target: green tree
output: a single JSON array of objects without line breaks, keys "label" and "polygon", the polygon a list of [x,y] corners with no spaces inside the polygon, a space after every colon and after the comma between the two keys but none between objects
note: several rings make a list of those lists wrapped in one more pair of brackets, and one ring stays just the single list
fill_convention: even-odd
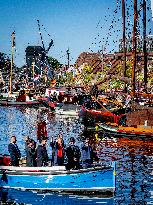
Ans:
[{"label": "green tree", "polygon": [[90,84],[92,79],[93,79],[94,75],[93,72],[93,68],[91,66],[87,65],[85,66],[84,67],[82,72],[82,76],[84,80],[85,85],[86,84]]},{"label": "green tree", "polygon": [[6,54],[1,52],[0,53],[0,70],[5,83],[7,82],[10,74],[10,69],[11,65],[10,60]]},{"label": "green tree", "polygon": [[[132,74],[132,62],[130,61],[126,61],[126,77],[131,78]],[[123,65],[120,63],[117,67],[115,73],[116,75],[123,76]]]},{"label": "green tree", "polygon": [[80,77],[80,78],[77,79],[82,81],[82,84],[86,85],[90,85],[91,84],[93,79],[94,79],[93,68],[90,66],[86,64],[85,64],[81,66],[82,70]]},{"label": "green tree", "polygon": [[50,65],[52,69],[53,67],[54,72],[57,72],[59,68],[60,68],[62,64],[56,59],[50,56],[48,58],[48,62]]}]

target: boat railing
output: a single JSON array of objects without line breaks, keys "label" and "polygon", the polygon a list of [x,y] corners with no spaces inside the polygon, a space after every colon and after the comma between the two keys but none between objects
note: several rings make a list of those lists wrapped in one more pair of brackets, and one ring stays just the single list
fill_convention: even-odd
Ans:
[{"label": "boat railing", "polygon": [[57,170],[60,171],[65,170],[65,166],[59,166],[45,167],[27,167],[23,166],[25,167],[19,166],[21,167],[11,166],[0,166],[0,170],[4,170],[19,171],[24,171],[22,170],[28,171],[26,170],[31,171],[37,171],[35,170],[44,171],[53,171]]},{"label": "boat railing", "polygon": [[99,165],[88,168],[84,168],[76,169],[66,170],[65,166],[61,166],[45,167],[24,167],[6,166],[0,166],[1,173],[18,174],[16,175],[24,174],[37,175],[50,174],[54,175],[61,174],[73,174],[89,172],[94,171],[104,171],[113,168],[113,166],[111,165]]}]

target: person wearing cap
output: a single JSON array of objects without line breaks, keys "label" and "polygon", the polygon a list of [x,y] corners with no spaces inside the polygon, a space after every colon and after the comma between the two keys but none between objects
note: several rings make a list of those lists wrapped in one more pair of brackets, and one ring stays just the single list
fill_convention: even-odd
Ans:
[{"label": "person wearing cap", "polygon": [[79,169],[80,167],[80,159],[81,153],[79,147],[75,145],[75,141],[74,137],[71,137],[69,141],[69,145],[66,149],[67,162],[66,167],[67,170],[74,169]]},{"label": "person wearing cap", "polygon": [[17,144],[16,145],[16,141],[17,141],[15,136],[12,136],[11,139],[10,144],[8,146],[8,150],[10,154],[10,160],[11,166],[19,166],[19,161],[21,157],[21,154]]}]

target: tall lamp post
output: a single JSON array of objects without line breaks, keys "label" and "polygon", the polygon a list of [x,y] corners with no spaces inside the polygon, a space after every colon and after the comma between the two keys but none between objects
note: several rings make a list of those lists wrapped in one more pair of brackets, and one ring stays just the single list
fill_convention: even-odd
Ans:
[{"label": "tall lamp post", "polygon": [[68,69],[70,65],[70,56],[69,47],[67,50],[67,55],[68,65]]},{"label": "tall lamp post", "polygon": [[15,32],[12,32],[12,36],[11,34],[12,39],[12,43],[11,48],[12,46],[11,57],[11,63],[10,76],[10,83],[9,81],[10,85],[9,93],[11,96],[12,92],[12,75],[13,71],[14,59],[14,54],[15,40]]}]

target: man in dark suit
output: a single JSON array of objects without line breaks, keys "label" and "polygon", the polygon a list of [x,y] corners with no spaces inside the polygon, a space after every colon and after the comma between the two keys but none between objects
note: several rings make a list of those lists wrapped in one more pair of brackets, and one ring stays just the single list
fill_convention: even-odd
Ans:
[{"label": "man in dark suit", "polygon": [[79,169],[80,167],[80,162],[79,162],[81,154],[79,147],[75,145],[75,141],[74,137],[71,137],[69,142],[69,146],[66,148],[66,152],[67,160],[68,161],[66,165],[66,169],[68,170],[73,169]]},{"label": "man in dark suit", "polygon": [[19,166],[19,161],[21,157],[21,154],[19,149],[16,143],[16,141],[17,141],[15,136],[12,136],[11,139],[11,141],[9,145],[8,146],[8,150],[10,154],[10,158],[11,166]]},{"label": "man in dark suit", "polygon": [[42,140],[40,145],[38,145],[37,150],[37,167],[46,166],[47,166],[48,160],[48,156],[46,147],[46,143],[47,141],[45,137],[42,139]]},{"label": "man in dark suit", "polygon": [[34,140],[30,139],[29,140],[27,144],[26,151],[25,149],[26,153],[26,157],[27,161],[26,163],[28,167],[32,167],[36,165],[35,159],[36,155],[35,145],[34,142],[35,144]]}]

